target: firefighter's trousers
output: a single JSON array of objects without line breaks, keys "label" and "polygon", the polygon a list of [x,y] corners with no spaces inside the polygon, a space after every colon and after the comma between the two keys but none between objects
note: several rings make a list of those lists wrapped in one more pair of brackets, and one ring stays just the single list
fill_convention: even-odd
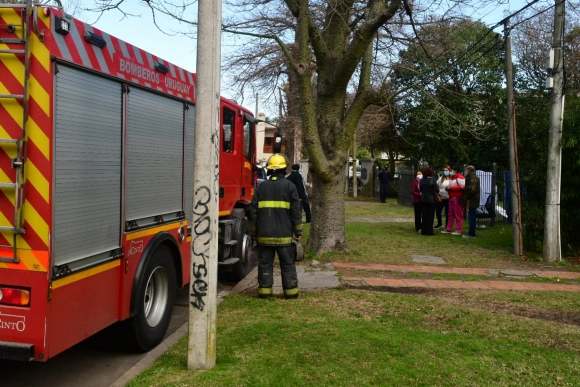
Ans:
[{"label": "firefighter's trousers", "polygon": [[259,246],[259,262],[258,271],[259,293],[262,296],[271,295],[274,282],[273,273],[273,266],[276,253],[278,254],[281,270],[282,284],[284,291],[285,298],[294,298],[298,296],[298,281],[294,258],[292,252],[292,246],[282,246],[278,247],[264,246]]}]

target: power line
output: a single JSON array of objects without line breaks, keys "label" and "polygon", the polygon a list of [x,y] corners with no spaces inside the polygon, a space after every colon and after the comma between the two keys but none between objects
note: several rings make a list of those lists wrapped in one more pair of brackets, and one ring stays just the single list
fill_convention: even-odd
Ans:
[{"label": "power line", "polygon": [[514,29],[515,27],[528,21],[533,18],[542,14],[552,9],[553,8],[555,8],[555,5],[553,5],[541,11],[537,12],[537,13],[518,22],[512,25],[510,29]]},{"label": "power line", "polygon": [[[506,21],[524,11],[539,1],[540,0],[534,0],[523,7],[509,15],[505,17],[497,23],[491,27],[488,27],[488,31],[468,49],[453,62],[445,68],[433,75],[436,76],[440,75],[452,69],[452,67],[464,61],[464,59],[474,51],[479,48],[478,45],[485,40],[488,35],[496,28],[503,25]],[[535,14],[525,19],[526,21],[547,11],[549,9],[546,9]],[[481,57],[485,55],[494,48],[495,48],[495,44],[494,44],[481,54]],[[504,42],[505,45],[505,39]]]}]

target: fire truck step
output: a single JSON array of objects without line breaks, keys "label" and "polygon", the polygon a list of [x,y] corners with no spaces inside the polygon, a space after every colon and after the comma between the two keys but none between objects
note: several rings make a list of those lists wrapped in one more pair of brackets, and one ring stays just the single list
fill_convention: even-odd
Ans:
[{"label": "fire truck step", "polygon": [[26,51],[24,50],[7,50],[1,49],[0,52],[0,54],[25,54]]},{"label": "fire truck step", "polygon": [[34,344],[24,344],[8,342],[0,341],[0,358],[7,360],[24,361],[30,361],[34,359]]},{"label": "fire truck step", "polygon": [[222,244],[226,246],[230,246],[230,247],[235,245],[237,244],[237,240],[231,240],[226,242],[221,240],[221,238],[219,238],[220,240],[218,241]]},{"label": "fire truck step", "polygon": [[239,258],[235,258],[231,257],[226,259],[222,262],[218,262],[218,266],[229,266],[234,265],[240,261],[240,259]]},{"label": "fire truck step", "polygon": [[3,3],[2,3],[0,4],[0,8],[23,8],[21,9],[27,8],[27,4],[26,3],[22,4]]},{"label": "fire truck step", "polygon": [[0,226],[0,231],[9,231],[17,233],[24,233],[24,229],[18,229],[13,227],[5,226]]},{"label": "fire truck step", "polygon": [[16,38],[0,38],[0,43],[7,44],[25,44],[25,40],[24,39]]},{"label": "fire truck step", "polygon": [[0,188],[16,188],[17,186],[17,184],[13,183],[0,183]]},{"label": "fire truck step", "polygon": [[21,141],[22,139],[3,138],[0,138],[0,143],[17,143]]},{"label": "fire truck step", "polygon": [[18,94],[0,94],[0,98],[6,98],[23,99],[24,97],[24,95]]}]

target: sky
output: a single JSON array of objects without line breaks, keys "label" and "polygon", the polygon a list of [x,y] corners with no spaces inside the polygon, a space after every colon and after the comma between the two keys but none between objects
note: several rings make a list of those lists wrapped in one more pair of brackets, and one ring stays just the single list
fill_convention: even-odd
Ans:
[{"label": "sky", "polygon": [[[107,11],[99,18],[97,13],[83,11],[76,17],[104,31],[170,62],[192,72],[196,70],[196,40],[179,34],[169,36],[160,31],[154,24],[149,9],[144,6],[142,1],[136,0],[125,0],[123,4],[123,11],[137,16],[128,16],[124,18],[122,13],[116,10]],[[504,11],[510,13],[522,7],[530,1],[524,0],[504,0],[505,4],[501,5],[493,4],[470,14],[473,19],[481,19],[489,26],[496,24],[504,17]],[[171,33],[177,31],[185,31],[189,28],[169,17],[158,15],[157,24],[165,31]],[[192,5],[188,11],[188,19],[193,20],[197,19],[197,7]],[[254,98],[247,98],[243,103],[248,108],[253,111],[255,106]],[[79,0],[82,7],[86,8],[94,6],[94,0]],[[222,88],[221,94],[227,98],[231,98],[235,92]],[[222,54],[234,48],[227,46],[222,37]],[[502,32],[500,28],[495,32]]]}]

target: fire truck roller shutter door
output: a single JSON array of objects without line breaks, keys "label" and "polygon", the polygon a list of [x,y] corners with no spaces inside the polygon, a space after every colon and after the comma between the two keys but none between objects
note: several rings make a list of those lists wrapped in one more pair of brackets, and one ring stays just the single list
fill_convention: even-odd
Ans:
[{"label": "fire truck roller shutter door", "polygon": [[159,215],[172,214],[183,210],[183,140],[184,136],[183,113],[184,106],[182,102],[135,87],[131,87],[128,97],[127,110],[126,188],[126,217],[127,221],[142,219]]},{"label": "fire truck roller shutter door", "polygon": [[55,77],[56,88],[55,95],[54,196],[53,200],[54,210],[52,237],[54,261],[55,265],[69,264],[69,267],[91,265],[110,258],[110,251],[120,247],[121,218],[122,122],[122,100],[121,83],[62,65],[58,65],[58,72]]},{"label": "fire truck roller shutter door", "polygon": [[186,150],[186,161],[185,194],[185,215],[188,220],[189,227],[192,225],[193,189],[193,166],[194,156],[193,152],[194,148],[195,122],[195,118],[196,110],[194,105],[188,105],[187,116]]}]

